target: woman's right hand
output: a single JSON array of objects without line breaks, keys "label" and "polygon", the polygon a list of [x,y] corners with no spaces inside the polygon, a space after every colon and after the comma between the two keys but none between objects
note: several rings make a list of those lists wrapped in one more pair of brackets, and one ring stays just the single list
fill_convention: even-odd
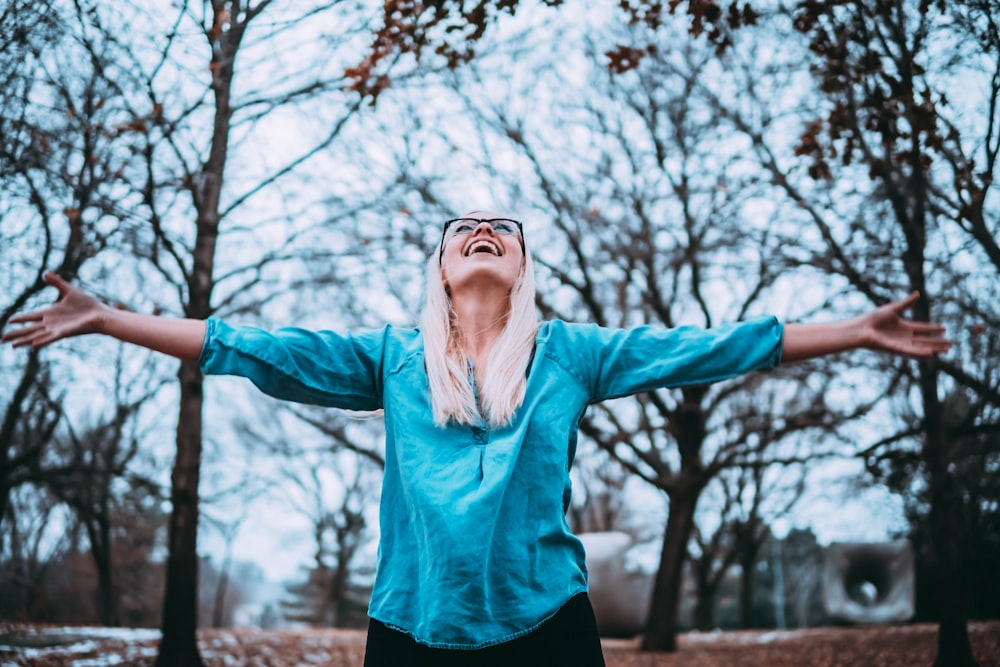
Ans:
[{"label": "woman's right hand", "polygon": [[101,333],[104,321],[111,308],[90,295],[75,287],[52,272],[47,272],[43,277],[45,282],[59,291],[59,299],[53,304],[45,308],[12,317],[8,324],[22,324],[26,326],[3,333],[2,342],[12,342],[14,347],[30,346],[37,349],[64,338],[93,333]]}]

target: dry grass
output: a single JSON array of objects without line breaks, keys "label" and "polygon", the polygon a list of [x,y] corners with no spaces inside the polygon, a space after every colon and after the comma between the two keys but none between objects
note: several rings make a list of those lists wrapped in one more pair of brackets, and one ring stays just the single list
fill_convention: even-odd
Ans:
[{"label": "dry grass", "polygon": [[[641,654],[636,640],[605,640],[607,667],[907,667],[932,664],[936,651],[936,627],[928,624],[893,627],[867,628],[828,628],[777,632],[757,631],[681,635],[677,654]],[[333,630],[287,631],[209,630],[199,633],[199,644],[207,667],[308,667],[312,666],[361,667],[363,660],[365,634],[358,631]],[[120,665],[124,667],[152,667],[156,649],[156,639],[97,638],[98,630],[91,633],[62,631],[24,626],[0,626],[0,667],[98,667],[102,665]],[[1000,667],[1000,621],[970,623],[973,651],[982,667]]]},{"label": "dry grass", "polygon": [[[787,631],[730,632],[713,634],[685,634],[680,637],[678,653],[672,654],[644,654],[637,651],[637,642],[605,641],[605,651],[608,667],[893,667],[931,666],[936,655],[937,627],[932,625],[910,625],[894,627],[864,628],[827,628]],[[1000,621],[969,624],[974,654],[982,667],[1000,667]]]}]

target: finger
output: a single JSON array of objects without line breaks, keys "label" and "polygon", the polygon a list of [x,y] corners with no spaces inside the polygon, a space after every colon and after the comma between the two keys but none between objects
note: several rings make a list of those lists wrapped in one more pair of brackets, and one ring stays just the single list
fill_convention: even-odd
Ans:
[{"label": "finger", "polygon": [[38,338],[38,334],[32,336],[27,336],[16,339],[12,344],[12,348],[19,348],[26,347],[30,346],[35,347],[35,342]]},{"label": "finger", "polygon": [[913,344],[925,349],[929,350],[932,352],[946,352],[951,349],[951,340],[940,340],[938,341],[927,341]]},{"label": "finger", "polygon": [[910,357],[928,357],[948,350],[952,345],[952,340],[943,337],[937,329],[932,329],[927,332],[921,333],[911,330],[909,336],[902,332],[898,335],[882,337],[878,346],[885,351]]},{"label": "finger", "polygon": [[30,347],[33,349],[38,349],[49,343],[39,343],[37,339],[28,339],[26,340],[20,340],[13,343],[12,346],[14,348],[23,348]]},{"label": "finger", "polygon": [[917,322],[911,321],[910,324],[911,329],[914,335],[938,335],[946,332],[946,327],[937,323],[923,322]]},{"label": "finger", "polygon": [[939,336],[915,336],[912,340],[912,344],[926,346],[936,348],[950,348],[952,345],[952,340]]},{"label": "finger", "polygon": [[896,313],[900,314],[911,308],[916,301],[918,300],[920,295],[919,291],[912,291],[907,297],[892,304],[893,309]]},{"label": "finger", "polygon": [[40,349],[59,339],[59,336],[51,333],[47,333],[39,336],[34,339],[31,344],[33,349]]},{"label": "finger", "polygon": [[50,271],[43,274],[43,279],[45,283],[53,287],[57,288],[61,296],[65,295],[68,291],[72,289],[72,285],[57,274]]},{"label": "finger", "polygon": [[30,334],[20,336],[13,341],[12,347],[16,348],[27,347],[29,346],[36,349],[46,346],[54,341],[59,340],[61,336],[46,329],[39,327],[33,330]]},{"label": "finger", "polygon": [[946,352],[950,349],[952,345],[951,341],[942,339],[938,341],[929,341],[915,344],[911,347],[913,356],[927,357]]},{"label": "finger", "polygon": [[41,321],[43,317],[43,310],[39,310],[14,316],[8,320],[8,324],[19,324],[31,322]]},{"label": "finger", "polygon": [[35,325],[5,332],[0,340],[4,342],[21,339],[28,336],[32,336],[43,329],[43,325]]}]

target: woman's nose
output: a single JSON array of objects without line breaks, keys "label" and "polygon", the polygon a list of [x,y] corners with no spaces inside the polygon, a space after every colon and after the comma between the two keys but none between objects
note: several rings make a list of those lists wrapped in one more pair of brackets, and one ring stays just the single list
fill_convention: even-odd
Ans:
[{"label": "woman's nose", "polygon": [[495,231],[491,222],[483,221],[478,224],[474,231],[474,234],[477,234],[481,232],[487,232],[491,235],[495,235]]}]

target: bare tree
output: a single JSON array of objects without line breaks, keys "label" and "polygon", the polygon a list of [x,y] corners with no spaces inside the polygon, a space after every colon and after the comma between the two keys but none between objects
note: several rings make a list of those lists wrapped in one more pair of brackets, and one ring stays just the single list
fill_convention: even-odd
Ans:
[{"label": "bare tree", "polygon": [[[305,581],[288,589],[294,597],[285,601],[286,615],[295,620],[322,627],[346,627],[357,623],[356,613],[365,601],[354,599],[351,580],[357,569],[356,556],[363,545],[368,532],[366,510],[370,505],[372,493],[370,474],[366,469],[371,464],[348,451],[335,456],[321,456],[319,465],[310,465],[306,476],[299,472],[289,476],[305,495],[298,510],[309,518],[313,527],[314,565],[307,571]],[[339,487],[339,501],[330,506],[331,480]],[[371,574],[374,564],[361,569]]]},{"label": "bare tree", "polygon": [[[362,60],[348,70],[354,90],[374,103],[382,92],[389,88],[394,78],[390,76],[389,67],[403,55],[412,55],[418,60],[440,59],[448,67],[453,69],[473,59],[481,42],[492,26],[506,16],[514,16],[523,5],[534,4],[515,0],[442,0],[431,3],[414,3],[403,0],[389,0],[383,4],[381,25],[374,31],[373,39]],[[688,33],[695,37],[703,36],[721,52],[732,44],[731,30],[756,23],[757,13],[750,2],[707,0],[675,0],[666,4],[658,0],[637,0],[617,3],[623,18],[633,25],[642,25],[655,30],[669,20],[669,16],[679,13],[686,19]],[[607,51],[609,68],[620,73],[635,68],[643,58],[656,52],[652,43],[638,49],[628,41]],[[550,7],[563,6],[562,0],[538,0],[538,4]]]},{"label": "bare tree", "polygon": [[0,535],[0,601],[0,616],[6,620],[25,621],[35,620],[44,613],[45,596],[44,589],[50,570],[67,547],[65,538],[54,546],[46,545],[46,539],[51,530],[51,524],[57,520],[57,502],[47,494],[34,487],[24,485],[11,492],[10,501],[13,507],[5,524],[5,530]]},{"label": "bare tree", "polygon": [[767,448],[761,448],[755,453],[766,460],[756,465],[752,456],[743,466],[722,471],[713,485],[721,491],[721,500],[709,510],[717,520],[714,531],[707,531],[696,525],[693,542],[696,550],[692,549],[689,556],[694,575],[696,595],[694,622],[699,630],[707,631],[714,627],[716,599],[720,588],[734,565],[740,565],[740,626],[747,628],[752,627],[752,607],[754,595],[754,576],[761,546],[770,534],[767,523],[787,515],[802,495],[804,475],[802,471],[767,463]]},{"label": "bare tree", "polygon": [[[789,244],[788,263],[807,264],[836,276],[873,303],[883,303],[902,291],[915,290],[922,294],[914,316],[927,321],[933,307],[962,343],[954,356],[883,370],[898,389],[898,426],[864,452],[873,467],[881,457],[896,458],[903,451],[913,452],[927,485],[940,615],[937,665],[974,665],[966,630],[960,509],[962,490],[940,396],[955,386],[975,397],[968,427],[983,434],[996,429],[996,372],[971,351],[992,345],[980,332],[997,320],[995,300],[998,270],[996,215],[989,196],[997,156],[998,43],[995,18],[984,3],[951,5],[900,1],[894,2],[800,3],[794,14],[795,28],[806,37],[821,103],[819,111],[803,111],[802,134],[794,152],[805,160],[789,161],[779,140],[758,122],[720,102],[726,116],[753,141],[762,163],[779,189],[799,208],[797,216],[814,230],[816,243]],[[953,108],[952,87],[957,80],[981,102],[962,109]],[[911,388],[921,397],[917,410],[905,396]],[[756,94],[748,84],[746,101]]]},{"label": "bare tree", "polygon": [[596,532],[626,530],[625,515],[627,511],[624,490],[630,475],[605,452],[598,450],[589,452],[578,452],[574,462],[574,470],[577,480],[574,484],[576,491],[567,512],[570,525],[575,533]]},{"label": "bare tree", "polygon": [[[352,214],[358,208],[333,194],[353,187],[343,169],[334,183],[310,184],[303,168],[336,142],[362,103],[344,92],[346,53],[353,57],[352,40],[365,32],[367,19],[356,4],[340,2],[317,2],[284,10],[267,1],[183,3],[168,9],[94,3],[17,3],[1,14],[6,25],[20,21],[10,32],[21,55],[3,60],[17,85],[5,88],[11,142],[5,143],[4,170],[22,180],[5,179],[4,187],[24,181],[23,198],[45,225],[4,230],[3,251],[34,245],[43,249],[37,264],[25,267],[27,288],[3,305],[1,326],[42,288],[41,275],[63,249],[62,276],[75,278],[80,263],[108,243],[107,229],[115,230],[128,248],[154,268],[152,276],[139,274],[138,283],[157,293],[151,309],[201,318],[217,313],[258,312],[275,294],[278,281],[268,267],[290,258],[303,263],[329,261],[332,253],[306,253],[305,233]],[[185,363],[179,372],[181,394],[171,498],[174,509],[170,529],[160,664],[200,665],[195,642],[198,502],[201,449],[202,377],[196,363]],[[15,482],[24,458],[12,445],[27,416],[23,408],[42,372],[36,353],[31,353],[0,430],[3,498]],[[237,178],[228,180],[226,166],[233,154],[246,156],[259,129],[270,123],[287,124],[289,108],[313,122],[307,145],[285,146],[260,162],[242,158]],[[302,208],[330,208],[325,221],[312,214],[303,224],[302,210],[287,204],[273,207],[260,225],[236,224],[234,212],[244,214],[272,195],[286,196],[279,188],[294,174],[316,191]],[[50,29],[71,25],[70,37],[86,54],[64,68],[43,60]],[[23,122],[51,101],[52,119],[70,119],[63,127]],[[69,225],[68,242],[59,243],[51,201],[57,201]],[[73,184],[72,197],[56,197],[40,183]],[[237,93],[233,88],[238,53],[249,74]],[[250,257],[241,252],[263,238],[279,239]],[[216,253],[222,239],[234,237],[238,253]],[[79,174],[58,172],[56,157],[79,169]],[[314,51],[299,49],[307,30],[318,46]],[[104,291],[110,300],[126,301],[117,287]],[[100,190],[98,176],[107,177],[117,190]],[[176,295],[176,304],[162,297],[164,284]],[[55,406],[55,401],[36,401],[36,406]],[[89,66],[94,70],[88,78],[79,75]],[[70,141],[79,129],[80,146]],[[200,50],[189,48],[193,34]],[[47,67],[60,75],[48,78]]]},{"label": "bare tree", "polygon": [[[97,616],[101,625],[121,626],[119,602],[120,587],[114,576],[115,546],[113,542],[114,528],[113,522],[116,508],[115,485],[131,475],[133,484],[138,480],[130,469],[140,447],[140,438],[135,421],[136,415],[157,389],[155,384],[139,392],[130,391],[125,385],[123,358],[119,355],[115,370],[114,405],[107,417],[83,428],[73,428],[73,419],[66,420],[66,432],[56,434],[51,454],[59,457],[36,475],[35,483],[46,486],[54,497],[71,508],[87,536],[97,575]],[[155,483],[143,479],[139,484],[155,488]],[[135,379],[130,377],[127,384],[132,384]]]},{"label": "bare tree", "polygon": [[[694,625],[699,631],[709,631],[715,626],[715,610],[719,589],[736,561],[740,552],[736,544],[736,529],[731,529],[726,525],[720,526],[713,532],[708,535],[703,534],[700,526],[696,525],[693,532],[693,543],[697,549],[689,549],[688,557],[693,576],[695,590]],[[723,510],[730,509],[724,506]]]},{"label": "bare tree", "polygon": [[[120,173],[130,160],[128,130],[120,127],[126,105],[120,81],[112,81],[108,68],[121,54],[116,42],[89,34],[77,40],[76,29],[87,21],[88,4],[34,3],[13,2],[0,12],[0,39],[6,39],[0,59],[0,78],[5,82],[0,97],[0,130],[5,138],[0,151],[0,185],[2,197],[0,256],[8,268],[0,308],[0,328],[5,327],[10,317],[31,302],[45,287],[41,274],[50,269],[69,279],[76,278],[85,262],[91,261],[107,248],[126,227],[111,224],[121,194]],[[12,489],[29,479],[44,460],[49,438],[26,438],[22,424],[48,422],[39,435],[52,428],[62,415],[49,394],[47,364],[37,351],[31,351],[22,362],[3,359],[5,379],[17,378],[2,395],[4,406],[0,428],[0,523],[7,514],[7,499]]]},{"label": "bare tree", "polygon": [[273,464],[254,468],[267,468],[270,478],[257,480],[255,484],[265,483],[274,501],[308,522],[312,548],[311,564],[303,569],[303,579],[287,587],[288,596],[281,603],[285,619],[321,627],[363,627],[375,561],[360,559],[361,551],[371,542],[370,511],[377,504],[378,484],[384,464],[383,433],[374,420],[347,416],[338,411],[308,406],[295,406],[269,399],[258,399],[266,402],[261,419],[239,424],[239,436],[253,455]]},{"label": "bare tree", "polygon": [[[169,513],[164,510],[167,498],[165,488],[142,476],[131,473],[126,480],[126,487],[118,496],[112,516],[112,532],[114,575],[119,590],[118,605],[122,625],[126,627],[156,627],[160,624],[164,591],[164,566],[162,554],[165,543]],[[144,438],[143,445],[149,441]]]},{"label": "bare tree", "polygon": [[[121,172],[130,162],[131,129],[121,121],[127,116],[126,81],[110,71],[122,52],[116,41],[88,28],[90,3],[9,3],[0,15],[4,44],[0,67],[5,84],[0,99],[0,119],[4,140],[0,155],[3,206],[0,251],[6,267],[4,301],[0,303],[0,328],[44,289],[41,275],[51,269],[68,278],[76,278],[86,264],[99,269],[101,260],[128,230],[128,224],[116,224],[122,196]],[[23,484],[55,491],[45,495],[67,501],[75,491],[103,494],[99,501],[92,497],[77,506],[83,512],[99,577],[100,621],[118,623],[111,576],[110,476],[95,485],[95,479],[80,479],[87,464],[102,460],[101,453],[87,448],[96,443],[77,440],[72,452],[60,446],[66,436],[64,398],[47,355],[32,350],[25,357],[4,359],[3,378],[14,381],[3,391],[4,408],[0,431],[0,520],[17,532],[18,517],[12,515],[7,500]],[[111,477],[123,472],[117,461]]]},{"label": "bare tree", "polygon": [[[218,313],[252,310],[274,294],[268,267],[291,256],[302,230],[289,223],[295,212],[285,209],[269,216],[272,237],[279,240],[251,253],[224,253],[229,244],[245,249],[268,233],[267,227],[226,223],[251,208],[337,140],[361,103],[342,94],[343,69],[337,70],[332,54],[350,44],[351,31],[359,29],[358,13],[344,2],[318,2],[283,10],[269,0],[254,2],[218,0],[203,3],[183,2],[164,12],[125,5],[96,12],[91,23],[108,36],[127,22],[148,28],[149,44],[130,43],[129,60],[142,83],[143,95],[134,95],[128,127],[136,136],[142,165],[124,174],[141,204],[142,225],[131,238],[133,250],[155,270],[149,281],[176,294],[176,304],[160,302],[157,308],[200,320]],[[180,394],[175,460],[171,481],[171,515],[159,666],[202,664],[196,646],[198,557],[199,487],[202,460],[203,378],[197,362],[182,362],[178,372]],[[322,125],[306,146],[276,152],[278,159],[256,163],[246,159],[232,172],[232,156],[247,154],[250,139],[278,113],[312,104],[323,108]],[[308,29],[322,46],[312,53],[296,49]],[[342,27],[340,34],[322,35],[321,16]],[[201,44],[191,45],[189,36],[198,35]],[[246,75],[239,77],[240,63],[245,63]]]},{"label": "bare tree", "polygon": [[[199,607],[201,620],[210,619],[208,626],[214,628],[228,627],[232,620],[233,602],[230,587],[232,580],[232,570],[234,566],[233,550],[241,528],[248,516],[248,503],[251,499],[241,493],[239,516],[229,522],[213,520],[223,540],[223,551],[221,562],[214,568],[214,587],[203,574],[199,584],[200,596],[203,602]],[[211,599],[210,605],[205,603],[205,599]],[[206,595],[210,591],[212,595]]]},{"label": "bare tree", "polygon": [[[789,610],[788,616],[790,627],[813,627],[827,620],[822,604],[822,566],[823,550],[812,530],[797,528],[792,530],[782,539],[781,554],[784,559],[784,575],[783,580],[785,603]],[[771,540],[778,539],[772,535]]]}]

